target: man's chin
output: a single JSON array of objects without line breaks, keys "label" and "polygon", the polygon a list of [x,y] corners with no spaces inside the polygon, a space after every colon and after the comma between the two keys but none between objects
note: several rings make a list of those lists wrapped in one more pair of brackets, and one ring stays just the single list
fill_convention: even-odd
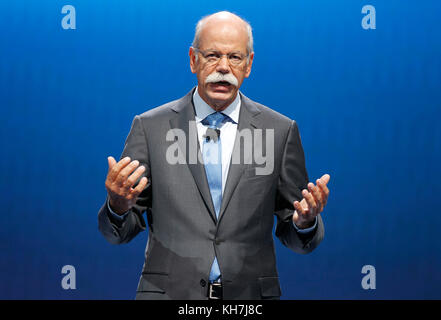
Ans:
[{"label": "man's chin", "polygon": [[234,100],[235,96],[234,97],[234,92],[231,92],[227,93],[210,93],[208,96],[211,101],[217,106],[222,106],[226,107],[227,106]]}]

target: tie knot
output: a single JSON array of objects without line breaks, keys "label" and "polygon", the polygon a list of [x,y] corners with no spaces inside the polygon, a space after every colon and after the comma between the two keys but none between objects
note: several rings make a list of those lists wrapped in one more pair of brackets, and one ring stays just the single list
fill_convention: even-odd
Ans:
[{"label": "tie knot", "polygon": [[211,128],[219,128],[223,122],[224,123],[229,117],[228,116],[224,114],[219,112],[216,112],[209,115],[205,118],[202,120],[202,124],[207,125]]}]

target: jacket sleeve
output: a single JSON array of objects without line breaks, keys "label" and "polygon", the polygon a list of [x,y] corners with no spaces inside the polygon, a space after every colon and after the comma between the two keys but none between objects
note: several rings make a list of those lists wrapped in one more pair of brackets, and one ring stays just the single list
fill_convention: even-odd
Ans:
[{"label": "jacket sleeve", "polygon": [[301,193],[302,189],[307,189],[308,180],[308,176],[305,165],[305,158],[298,128],[296,122],[292,121],[288,131],[282,159],[275,206],[277,219],[276,235],[285,246],[298,253],[306,254],[314,250],[324,237],[324,228],[322,219],[320,215],[317,216],[317,225],[314,230],[305,234],[297,232],[293,224],[292,217],[295,209],[293,204],[295,200],[300,201],[303,197]]},{"label": "jacket sleeve", "polygon": [[98,227],[100,231],[109,242],[113,244],[117,244],[126,243],[133,239],[138,233],[146,229],[146,225],[142,214],[146,211],[148,216],[151,211],[151,188],[152,190],[150,165],[147,142],[146,136],[139,116],[135,116],[120,159],[128,156],[133,160],[138,160],[146,169],[142,175],[135,184],[135,187],[144,175],[148,178],[148,183],[144,190],[139,195],[135,205],[130,210],[123,220],[115,219],[110,212],[107,205],[108,197],[98,212]]}]

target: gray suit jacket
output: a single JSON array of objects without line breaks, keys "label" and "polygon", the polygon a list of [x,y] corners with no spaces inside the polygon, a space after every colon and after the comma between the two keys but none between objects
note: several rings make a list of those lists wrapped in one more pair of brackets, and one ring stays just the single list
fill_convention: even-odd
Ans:
[{"label": "gray suit jacket", "polygon": [[[308,178],[305,166],[304,154],[296,122],[241,95],[242,102],[239,116],[238,133],[245,128],[250,130],[263,129],[265,139],[265,129],[274,129],[274,171],[268,175],[256,175],[255,168],[260,165],[254,163],[231,163],[223,196],[219,219],[216,218],[203,163],[189,163],[189,151],[186,155],[186,164],[169,164],[166,160],[167,147],[178,143],[180,150],[189,150],[189,140],[197,141],[196,132],[194,108],[192,100],[193,89],[185,97],[148,111],[135,117],[121,157],[130,156],[146,167],[145,176],[149,177],[149,182],[124,221],[120,222],[112,217],[105,202],[98,214],[99,230],[111,244],[127,243],[147,227],[142,213],[146,212],[149,234],[145,255],[145,261],[137,290],[136,299],[206,299],[208,276],[216,254],[222,275],[224,299],[254,299],[279,298],[281,293],[276,264],[272,232],[275,214],[277,218],[276,235],[284,245],[298,253],[310,253],[320,242],[325,234],[322,219],[318,215],[318,224],[314,231],[305,235],[297,233],[292,223],[293,201],[302,199],[301,190],[307,187]],[[182,129],[186,134],[186,141],[165,141],[169,129]],[[244,147],[237,135],[232,152],[243,151]]]}]

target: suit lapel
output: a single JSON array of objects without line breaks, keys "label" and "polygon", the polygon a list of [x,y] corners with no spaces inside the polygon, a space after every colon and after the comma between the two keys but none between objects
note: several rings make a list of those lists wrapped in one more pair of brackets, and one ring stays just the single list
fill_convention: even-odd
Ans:
[{"label": "suit lapel", "polygon": [[[172,129],[176,128],[181,130],[185,133],[186,141],[178,140],[179,146],[186,155],[186,162],[195,181],[195,182],[213,221],[216,222],[216,218],[215,211],[211,196],[204,166],[199,160],[190,162],[190,156],[189,147],[191,143],[196,144],[197,148],[198,159],[202,159],[197,133],[195,121],[195,114],[192,97],[195,89],[193,89],[173,106],[170,108],[178,114],[169,120]],[[239,133],[247,129],[251,132],[256,128],[262,128],[262,124],[259,121],[258,117],[254,117],[260,113],[260,111],[251,100],[239,92],[241,96],[241,106],[238,126],[232,154],[241,154],[241,161],[238,163],[233,163],[233,155],[230,161],[230,165],[226,184],[223,195],[221,207],[219,215],[219,222],[225,211],[244,170],[248,165],[244,158],[244,145],[240,141]]]},{"label": "suit lapel", "polygon": [[[232,158],[230,160],[230,165],[226,184],[223,195],[221,209],[219,215],[219,222],[222,217],[226,209],[236,187],[242,175],[244,170],[249,164],[245,161],[244,148],[244,143],[240,141],[239,132],[249,129],[252,134],[254,128],[260,128],[263,126],[259,121],[258,117],[254,117],[260,113],[260,111],[251,100],[239,92],[241,96],[241,106],[239,116],[239,121],[232,154]],[[233,163],[233,155],[241,154],[240,163]]]},{"label": "suit lapel", "polygon": [[[186,142],[179,140],[179,146],[183,152],[186,151],[186,163],[188,166],[206,206],[208,208],[210,215],[214,222],[216,221],[215,211],[210,192],[204,166],[198,159],[202,159],[199,143],[197,135],[197,130],[195,122],[195,114],[192,97],[193,95],[194,89],[184,97],[175,105],[171,108],[178,114],[170,120],[171,129],[176,128],[183,130],[185,134]],[[190,159],[190,151],[195,149],[189,147],[192,144],[197,146],[197,159]]]}]

